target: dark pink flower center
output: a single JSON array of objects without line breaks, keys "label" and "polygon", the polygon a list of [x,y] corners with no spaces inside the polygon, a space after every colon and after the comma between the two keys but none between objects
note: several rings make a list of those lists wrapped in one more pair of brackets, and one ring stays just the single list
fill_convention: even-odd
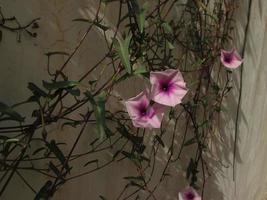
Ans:
[{"label": "dark pink flower center", "polygon": [[151,109],[150,105],[145,104],[147,103],[142,102],[137,108],[137,111],[140,118],[144,118],[153,116],[154,113],[152,107]]},{"label": "dark pink flower center", "polygon": [[191,200],[193,200],[195,198],[195,194],[193,192],[190,192],[186,193],[185,197],[186,195],[186,199]]},{"label": "dark pink flower center", "polygon": [[231,63],[233,59],[233,57],[231,53],[225,53],[224,56],[224,61],[227,63]]},{"label": "dark pink flower center", "polygon": [[169,93],[170,92],[172,88],[172,84],[168,81],[163,81],[165,82],[161,82],[160,85],[160,91],[162,92]]},{"label": "dark pink flower center", "polygon": [[146,116],[147,114],[147,109],[144,107],[140,107],[139,112],[141,116]]},{"label": "dark pink flower center", "polygon": [[137,108],[136,107],[137,111],[139,118],[151,118],[155,115],[155,111],[152,106],[145,104],[147,103],[142,102],[144,103],[139,104],[139,105]]}]

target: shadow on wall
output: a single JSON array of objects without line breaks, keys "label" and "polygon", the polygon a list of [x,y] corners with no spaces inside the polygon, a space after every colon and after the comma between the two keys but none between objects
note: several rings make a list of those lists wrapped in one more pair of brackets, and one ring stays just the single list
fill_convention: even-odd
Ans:
[{"label": "shadow on wall", "polygon": [[[254,103],[254,99],[256,96],[249,94],[255,86],[254,77],[256,73],[251,71],[251,61],[257,63],[254,59],[258,56],[255,56],[256,49],[251,48],[255,42],[251,41],[254,36],[249,31],[246,43],[246,48],[244,45],[245,31],[247,25],[251,26],[251,21],[247,22],[248,15],[250,14],[249,9],[254,10],[253,8],[249,8],[249,0],[244,1],[239,1],[239,6],[235,16],[236,22],[236,29],[234,35],[234,45],[242,54],[242,50],[245,47],[245,55],[243,68],[244,70],[242,80],[243,80],[242,93],[239,112],[239,118],[237,122],[237,129],[236,142],[235,139],[236,117],[238,105],[238,98],[240,90],[240,83],[241,69],[236,70],[233,77],[232,84],[233,89],[224,103],[225,112],[221,115],[221,120],[218,126],[218,135],[219,133],[218,145],[214,145],[214,152],[218,160],[216,161],[211,158],[210,162],[215,173],[207,183],[207,187],[211,192],[206,195],[207,199],[225,199],[229,200],[236,199],[259,199],[259,195],[253,195],[254,191],[259,191],[260,184],[258,182],[248,186],[251,179],[251,175],[247,167],[255,170],[254,165],[262,165],[258,163],[251,163],[253,166],[246,166],[251,149],[255,149],[258,147],[253,146],[254,141],[249,141],[247,134],[255,134],[251,132],[251,117],[247,115],[250,106]],[[235,168],[233,170],[233,156],[235,141],[236,143]],[[219,188],[221,196],[216,196],[219,194],[213,192],[214,187]],[[263,3],[261,2],[251,1],[256,4],[254,5]],[[229,50],[234,47],[228,46]],[[258,160],[256,156],[254,160]],[[245,143],[248,146],[244,147]]]},{"label": "shadow on wall", "polygon": [[[95,11],[94,6],[96,6],[98,1],[87,0],[71,1],[54,1],[48,2],[43,0],[38,2],[29,0],[26,7],[33,12],[33,15],[42,17],[40,32],[35,45],[22,43],[9,43],[13,38],[4,38],[4,42],[0,48],[9,47],[0,56],[3,63],[9,64],[14,58],[7,55],[16,55],[16,59],[12,65],[12,69],[3,69],[4,76],[10,77],[15,80],[20,80],[20,85],[15,84],[11,89],[7,88],[1,89],[1,93],[6,95],[5,101],[12,99],[12,102],[20,101],[22,96],[28,97],[29,93],[25,89],[28,81],[40,83],[41,80],[46,78],[46,61],[43,53],[52,50],[57,50],[70,52],[82,36],[85,25],[78,25],[70,23],[73,19],[77,18],[78,13],[89,18],[93,16]],[[210,176],[206,183],[205,196],[207,200],[218,200],[227,199],[225,192],[222,189],[222,185],[231,182],[232,156],[234,140],[234,132],[237,103],[238,87],[229,95],[225,104],[227,111],[221,118],[215,138],[217,141],[211,145],[212,149],[211,156],[207,157],[207,165],[210,169]],[[115,199],[121,191],[126,183],[123,177],[132,175],[136,173],[135,167],[126,160],[114,164],[94,174],[87,175],[69,182],[62,188],[58,192],[53,199],[63,199],[67,200],[78,199],[99,199],[99,194],[110,198],[107,199]],[[89,68],[100,60],[104,52],[106,52],[106,47],[98,30],[89,34],[88,38],[75,57],[66,71],[74,80],[86,72]],[[167,171],[171,176],[165,178],[163,182],[158,186],[156,194],[158,199],[167,200],[176,200],[178,191],[187,186],[186,176],[185,172],[193,152],[194,147],[189,147],[184,149],[181,159],[173,163]],[[160,147],[155,163],[156,167],[153,173],[158,175],[153,180],[149,186],[153,188],[158,181],[168,159],[168,146],[170,146],[171,138],[174,128],[174,122],[166,122],[166,132],[163,138],[166,148]],[[142,88],[144,84],[138,79],[134,79],[120,85],[116,89],[115,93],[125,99],[136,95]],[[62,131],[60,122],[52,128],[49,133],[50,137],[69,143],[74,140],[77,130],[70,128],[64,128]],[[32,199],[32,195],[30,191],[24,187],[22,182],[14,181],[6,193],[4,199],[17,199],[17,193],[28,199]],[[94,127],[87,127],[88,134],[84,135],[81,141],[83,141],[76,153],[86,151],[94,133]],[[116,21],[117,13],[113,11],[117,9],[115,6],[108,9],[105,23],[114,26],[110,22]],[[175,152],[179,152],[182,136],[179,132],[186,128],[178,125],[174,144]],[[3,3],[3,8],[8,7],[15,13],[23,12],[21,6],[15,3]],[[103,81],[109,78],[109,69],[105,69],[104,76],[98,76],[102,71],[97,69],[94,75],[88,79],[96,79],[101,78]],[[115,151],[108,151],[104,154],[97,154],[89,158],[92,159],[101,157],[102,160],[110,160]],[[41,186],[45,180],[33,174],[25,173],[25,177],[34,180],[35,184]],[[52,66],[60,66],[64,61],[64,56],[60,56],[52,62]],[[121,102],[111,102],[108,106],[115,110],[122,107]],[[155,132],[145,135],[145,143],[151,143]],[[248,123],[244,114],[241,109],[240,114],[240,119],[246,124]],[[82,166],[88,160],[76,160],[75,164]],[[239,164],[242,162],[240,154],[238,149],[236,160]],[[233,82],[234,87],[238,85],[239,81],[237,77]],[[76,168],[74,173],[80,171],[82,168]],[[91,52],[95,52],[93,56],[86,55]],[[147,194],[140,194],[140,197],[147,197]],[[16,193],[13,192],[13,187],[18,189]],[[7,71],[12,70],[12,77]],[[4,80],[1,80],[1,85],[4,85]],[[145,152],[150,152],[149,147]],[[242,46],[241,40],[238,46]],[[18,71],[22,73],[13,74]],[[33,57],[31,52],[35,52]],[[42,161],[38,165],[42,166]],[[129,195],[131,191],[124,195]],[[110,35],[115,34],[111,31]],[[27,113],[27,110],[22,111]]]}]

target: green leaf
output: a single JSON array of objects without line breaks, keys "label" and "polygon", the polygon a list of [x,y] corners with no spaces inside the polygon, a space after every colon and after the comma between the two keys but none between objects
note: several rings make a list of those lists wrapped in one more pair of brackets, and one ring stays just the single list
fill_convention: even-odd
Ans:
[{"label": "green leaf", "polygon": [[94,25],[96,25],[96,26],[104,31],[106,31],[110,28],[109,27],[99,23],[95,22]]},{"label": "green leaf", "polygon": [[121,154],[122,154],[130,160],[136,165],[139,166],[142,162],[144,160],[142,156],[140,156],[142,157],[138,156],[132,152],[122,151],[121,150]]},{"label": "green leaf", "polygon": [[130,61],[129,47],[130,45],[131,36],[127,36],[124,40],[115,40],[114,44],[114,48],[115,48],[121,60],[121,61],[125,68],[128,73],[130,74],[132,73],[132,69]]},{"label": "green leaf", "polygon": [[87,96],[89,100],[92,105],[95,106],[96,104],[96,103],[92,94],[90,94],[92,93],[87,90],[84,94],[85,94],[86,98]]},{"label": "green leaf", "polygon": [[134,158],[136,156],[133,154],[125,151],[121,151],[122,154],[126,157],[130,159]]},{"label": "green leaf", "polygon": [[64,89],[74,87],[80,84],[78,83],[80,82],[74,81],[61,81],[57,82],[49,83],[45,81],[43,81],[43,86],[48,90]]},{"label": "green leaf", "polygon": [[173,33],[173,29],[172,28],[167,22],[164,22],[161,24],[165,32],[170,33],[170,34]]},{"label": "green leaf", "polygon": [[15,138],[12,138],[8,139],[4,142],[7,143],[15,143],[19,141],[19,139]]},{"label": "green leaf", "polygon": [[189,181],[190,178],[190,185],[194,185],[197,181],[197,175],[198,171],[197,169],[197,165],[193,159],[191,158],[186,171],[186,177]]},{"label": "green leaf", "polygon": [[100,199],[103,200],[108,200],[106,198],[101,195],[99,195]]},{"label": "green leaf", "polygon": [[118,132],[123,136],[129,140],[134,144],[137,145],[142,144],[143,140],[143,137],[136,136],[130,133],[129,132],[122,124],[121,127],[117,128]]},{"label": "green leaf", "polygon": [[88,98],[93,107],[94,111],[94,115],[95,115],[98,132],[100,136],[101,141],[106,133],[107,128],[105,118],[105,94],[103,93],[99,95],[95,100],[93,96],[89,91],[86,91],[85,94]]},{"label": "green leaf", "polygon": [[66,164],[65,162],[66,160],[64,155],[62,151],[60,150],[55,141],[56,140],[51,140],[51,142],[46,144],[48,145],[47,146],[50,150],[58,159],[64,167],[68,170],[70,169],[67,162]]},{"label": "green leaf", "polygon": [[38,192],[35,197],[34,200],[49,199],[50,195],[50,193],[49,195],[52,184],[52,180],[51,182],[50,180],[46,182]]},{"label": "green leaf", "polygon": [[104,137],[106,128],[105,113],[105,98],[101,95],[100,95],[95,102],[96,102],[96,105],[94,107],[94,112],[96,120],[98,131],[100,135],[100,137],[101,141]]},{"label": "green leaf", "polygon": [[76,89],[66,89],[71,95],[76,96],[80,96],[80,91],[77,87]]},{"label": "green leaf", "polygon": [[131,181],[130,184],[131,186],[135,186],[140,188],[143,189],[143,186],[133,181]]},{"label": "green leaf", "polygon": [[0,139],[0,144],[11,143],[16,143],[20,140],[16,138],[8,138],[10,139],[6,139],[4,140]]},{"label": "green leaf", "polygon": [[137,20],[139,29],[142,34],[144,30],[145,20],[145,16],[148,9],[148,1],[147,3],[146,1],[142,7],[138,12]]},{"label": "green leaf", "polygon": [[64,123],[63,123],[61,127],[62,128],[64,128],[64,126],[70,126],[74,128],[78,127],[76,126],[82,123],[78,121],[69,121]]},{"label": "green leaf", "polygon": [[195,164],[192,158],[191,158],[187,168],[186,177],[188,180],[191,174],[194,170],[195,168]]},{"label": "green leaf", "polygon": [[62,176],[58,168],[50,161],[49,164],[49,168],[53,171],[56,176],[61,177]]},{"label": "green leaf", "polygon": [[30,89],[34,95],[35,96],[38,98],[41,97],[46,97],[47,95],[47,93],[45,92],[33,83],[31,82],[29,82],[28,85],[28,89]]},{"label": "green leaf", "polygon": [[167,41],[167,47],[171,50],[175,48],[174,46],[171,42]]},{"label": "green leaf", "polygon": [[6,115],[10,117],[10,119],[21,122],[24,122],[24,117],[23,117],[18,113],[15,111],[10,107],[5,104],[0,102],[0,113],[3,113],[1,114]]},{"label": "green leaf", "polygon": [[141,66],[137,68],[134,72],[135,75],[138,75],[148,73],[148,72],[145,66]]},{"label": "green leaf", "polygon": [[89,19],[79,18],[75,19],[72,21],[86,22],[87,23],[96,25],[96,26],[104,31],[106,31],[110,28],[109,27],[104,25],[99,22],[96,22]]}]

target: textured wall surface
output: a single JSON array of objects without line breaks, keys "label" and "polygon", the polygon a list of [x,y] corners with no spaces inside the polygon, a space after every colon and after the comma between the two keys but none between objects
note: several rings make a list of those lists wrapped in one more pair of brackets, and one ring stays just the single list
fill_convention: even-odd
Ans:
[{"label": "textured wall surface", "polygon": [[[214,163],[213,175],[208,180],[206,192],[206,200],[264,200],[267,196],[267,163],[266,159],[267,149],[267,70],[266,66],[267,62],[267,0],[252,0],[252,5],[249,9],[249,0],[240,0],[237,16],[236,14],[237,24],[235,46],[240,50],[242,49],[247,18],[251,8],[251,14],[245,51],[245,60],[243,68],[243,82],[238,134],[238,144],[235,174],[235,183],[233,178],[232,158],[236,111],[240,81],[239,77],[240,69],[234,72],[233,89],[225,104],[229,111],[222,118],[222,126],[220,130],[223,139],[218,144],[219,149],[215,149],[218,159],[223,165]],[[76,18],[93,16],[98,1],[90,0],[23,0],[12,0],[6,1],[0,0],[1,7],[3,12],[12,15],[16,15],[21,22],[27,22],[34,18],[41,17],[37,39],[31,39],[26,35],[22,35],[22,43],[17,43],[15,34],[3,30],[3,39],[0,45],[0,58],[1,62],[0,81],[0,100],[12,104],[30,95],[26,87],[27,83],[31,81],[41,85],[41,80],[47,78],[45,53],[49,51],[62,51],[71,52],[83,34],[85,29],[84,25],[70,22]],[[126,162],[121,162],[98,172],[67,183],[52,199],[58,200],[87,199],[98,199],[99,193],[113,200],[121,190],[123,184],[122,177],[131,175],[134,169]],[[86,71],[90,67],[101,59],[102,51],[106,48],[103,40],[96,29],[94,32],[90,33],[85,42],[66,70],[68,75],[74,80]],[[158,198],[163,200],[176,199],[177,191],[185,186],[186,182],[178,177],[185,176],[174,169],[170,169],[171,174],[177,174],[163,183],[156,194]],[[22,183],[20,179],[15,179],[4,195],[3,200],[24,199],[33,199],[32,193]],[[128,84],[118,89],[124,92],[124,97],[128,98],[139,90],[138,84]],[[56,132],[58,138],[68,141],[74,139],[67,133],[73,130],[59,131],[56,126],[50,132]],[[106,19],[112,23],[117,15],[115,6],[107,11]],[[38,189],[45,180],[40,180],[36,175],[25,173],[26,177],[34,181]],[[60,66],[64,61],[64,56],[59,56],[51,62],[53,66]],[[166,159],[163,150],[161,159]],[[103,155],[107,158],[111,155]],[[112,170],[112,174],[107,173]],[[23,112],[27,112],[26,108]]]},{"label": "textured wall surface", "polygon": [[[220,186],[227,199],[235,199],[239,200],[244,199],[263,200],[267,198],[267,165],[266,161],[267,143],[267,137],[266,133],[267,123],[266,124],[267,116],[266,98],[267,84],[267,60],[266,56],[267,48],[267,34],[266,30],[267,22],[267,1],[261,0],[252,0],[250,9],[248,0],[242,0],[237,14],[236,44],[240,49],[243,44],[245,27],[247,23],[247,16],[250,12],[250,19],[248,27],[247,43],[245,47],[245,52],[244,56],[245,60],[243,68],[243,81],[238,132],[238,138],[237,162],[235,172],[235,182],[232,182],[232,167],[223,170],[220,179]],[[226,136],[233,134],[233,122],[228,122],[225,131]],[[229,100],[227,106],[236,108],[236,103],[235,92],[234,97]],[[241,80],[236,80],[237,86]],[[229,150],[232,150],[231,145],[229,145]]]}]

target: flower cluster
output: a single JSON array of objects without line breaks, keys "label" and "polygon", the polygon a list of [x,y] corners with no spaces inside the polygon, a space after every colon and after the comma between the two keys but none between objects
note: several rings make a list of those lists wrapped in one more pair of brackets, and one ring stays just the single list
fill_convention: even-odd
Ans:
[{"label": "flower cluster", "polygon": [[[188,90],[186,87],[186,84],[180,71],[172,69],[169,69],[164,71],[151,72],[150,75],[151,90],[142,92],[136,96],[127,100],[125,104],[130,117],[135,127],[148,128],[160,128],[163,117],[167,106],[173,107],[181,103],[182,99],[186,94]],[[221,50],[221,62],[226,68],[234,69],[241,65],[243,61],[235,49],[231,50],[232,51]]]},{"label": "flower cluster", "polygon": [[156,72],[151,72],[150,75],[151,90],[142,92],[136,96],[126,101],[126,107],[130,117],[135,127],[150,128],[160,128],[163,117],[167,106],[173,107],[180,103],[182,99],[188,91],[182,75],[180,71],[172,69],[168,69],[168,70]]}]

